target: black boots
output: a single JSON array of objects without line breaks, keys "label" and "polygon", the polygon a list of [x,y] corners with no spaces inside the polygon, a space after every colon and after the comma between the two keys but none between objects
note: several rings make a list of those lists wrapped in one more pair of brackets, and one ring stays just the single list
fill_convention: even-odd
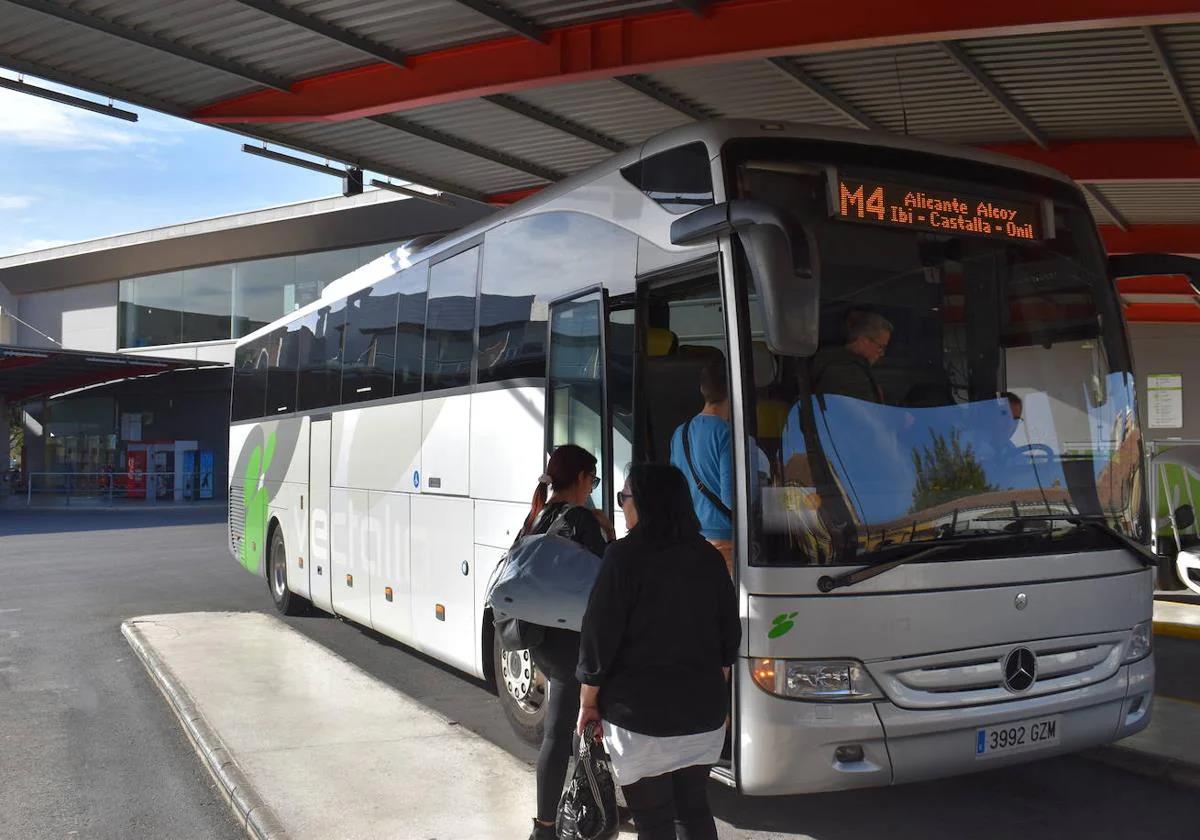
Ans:
[{"label": "black boots", "polygon": [[543,825],[534,818],[532,832],[529,837],[529,840],[557,840],[557,833],[554,825]]}]

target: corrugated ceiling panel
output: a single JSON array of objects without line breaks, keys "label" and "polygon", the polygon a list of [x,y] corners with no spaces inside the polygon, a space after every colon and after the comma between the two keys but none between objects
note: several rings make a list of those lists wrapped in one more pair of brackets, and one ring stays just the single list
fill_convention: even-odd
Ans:
[{"label": "corrugated ceiling panel", "polygon": [[1025,139],[1025,135],[1001,108],[935,44],[922,44],[904,47],[802,56],[794,59],[816,78],[881,123],[887,130],[904,133],[907,113],[907,129],[909,134],[950,142],[968,143]]},{"label": "corrugated ceiling panel", "polygon": [[[1095,185],[1131,225],[1163,223],[1200,223],[1200,181],[1177,182],[1145,182],[1107,183]],[[1100,212],[1097,216],[1103,221],[1107,219],[1107,214]]]},{"label": "corrugated ceiling panel", "polygon": [[555,86],[523,92],[520,98],[548,111],[562,116],[605,134],[628,145],[634,145],[665,130],[691,122],[686,116],[613,80],[598,80],[588,82]]},{"label": "corrugated ceiling panel", "polygon": [[1081,138],[1101,136],[1169,136],[1187,133],[1186,125],[1141,30],[1108,30],[1098,31],[963,41],[964,48],[1049,136],[1060,138]]},{"label": "corrugated ceiling panel", "polygon": [[498,151],[540,164],[568,175],[580,171],[610,155],[606,150],[482,100],[470,101],[430,107],[405,112],[402,116],[455,136],[467,139]]},{"label": "corrugated ceiling panel", "polygon": [[1200,114],[1200,25],[1179,26],[1165,27],[1160,30],[1183,86],[1185,89],[1194,112]]},{"label": "corrugated ceiling panel", "polygon": [[284,0],[288,5],[406,52],[415,53],[487,39],[510,36],[513,32],[453,0]]},{"label": "corrugated ceiling panel", "polygon": [[318,73],[358,65],[370,60],[357,51],[304,29],[231,0],[206,0],[202,3],[186,0],[81,0],[73,4],[76,9],[213,54],[290,79],[298,79]]},{"label": "corrugated ceiling panel", "polygon": [[301,124],[277,124],[263,127],[269,132],[295,141],[301,149],[307,143],[341,151],[349,162],[370,161],[420,173],[485,193],[501,192],[540,183],[535,177],[447,147],[424,140],[394,129],[364,120],[355,120],[343,123]]},{"label": "corrugated ceiling panel", "polygon": [[16,6],[0,3],[0,55],[96,80],[100,84],[124,87],[147,96],[175,103],[184,110],[210,101],[256,89],[256,85],[226,73],[199,65],[193,62]]},{"label": "corrugated ceiling panel", "polygon": [[641,14],[648,12],[679,7],[669,0],[498,0],[499,4],[522,16],[542,26],[565,26],[603,18]]},{"label": "corrugated ceiling panel", "polygon": [[669,88],[723,116],[757,118],[771,120],[820,123],[839,126],[858,127],[854,123],[778,68],[766,61],[753,61],[693,67],[654,73],[652,78]]}]

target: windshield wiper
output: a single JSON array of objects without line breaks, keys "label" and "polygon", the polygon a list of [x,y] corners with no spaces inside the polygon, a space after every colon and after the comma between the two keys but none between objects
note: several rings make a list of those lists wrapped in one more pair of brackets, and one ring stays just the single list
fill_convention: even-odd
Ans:
[{"label": "windshield wiper", "polygon": [[1081,528],[1088,528],[1105,535],[1135,554],[1146,567],[1157,568],[1159,559],[1150,549],[1109,524],[1106,516],[1099,514],[1087,514],[1049,513],[1047,514],[1001,515],[991,515],[980,517],[977,521],[1041,522],[1064,521]]},{"label": "windshield wiper", "polygon": [[939,540],[933,545],[895,559],[879,561],[859,569],[833,577],[826,575],[821,577],[817,583],[820,592],[827,593],[845,587],[851,586],[879,575],[910,562],[931,557],[961,545],[964,541],[957,539],[952,540]]}]

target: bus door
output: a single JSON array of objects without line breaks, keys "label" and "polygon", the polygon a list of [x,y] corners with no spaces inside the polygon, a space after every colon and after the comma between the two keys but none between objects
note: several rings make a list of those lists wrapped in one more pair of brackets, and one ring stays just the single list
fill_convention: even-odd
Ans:
[{"label": "bus door", "polygon": [[[694,476],[681,452],[672,457],[672,441],[677,430],[706,408],[701,391],[701,379],[711,380],[714,368],[725,373],[727,406],[729,402],[729,348],[725,306],[717,263],[709,259],[653,278],[639,278],[637,304],[638,343],[634,366],[634,450],[636,459],[675,464],[693,486]],[[736,581],[736,565],[733,561],[733,522],[696,490],[691,494],[707,538],[724,553]],[[707,476],[703,482],[732,509],[736,509],[733,496],[736,479],[731,487],[721,488],[711,474],[711,465],[698,463],[696,468]],[[714,774],[727,785],[735,782],[732,748],[728,745]],[[733,473],[733,444],[726,455],[731,459],[727,474]]]},{"label": "bus door", "polygon": [[611,465],[612,431],[609,416],[606,381],[608,329],[608,304],[606,291],[599,287],[594,287],[557,300],[551,304],[546,397],[546,453],[557,447],[569,443],[581,446],[597,458],[601,483],[592,493],[591,504],[611,516],[615,493],[623,485],[623,474],[616,483],[611,468],[605,469],[603,465]]},{"label": "bus door", "polygon": [[311,600],[313,605],[328,612],[333,612],[331,583],[332,577],[330,548],[331,540],[330,484],[331,470],[331,432],[332,422],[329,415],[313,417],[310,424],[309,514],[308,518],[309,538],[308,574]]}]

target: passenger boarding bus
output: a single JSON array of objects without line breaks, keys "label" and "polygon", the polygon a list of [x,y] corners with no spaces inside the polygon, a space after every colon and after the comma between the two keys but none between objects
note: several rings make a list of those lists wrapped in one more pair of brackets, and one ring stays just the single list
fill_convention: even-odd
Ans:
[{"label": "passenger boarding bus", "polygon": [[[1114,741],[1146,727],[1152,704],[1151,608],[1154,583],[1133,370],[1119,302],[1098,231],[1080,188],[1056,171],[981,151],[857,130],[722,120],[667,132],[451,236],[402,248],[329,285],[319,299],[242,339],[236,349],[230,440],[230,536],[233,555],[267,584],[283,614],[314,607],[358,623],[494,685],[516,731],[536,742],[547,691],[527,652],[501,650],[484,600],[489,577],[516,535],[549,450],[570,441],[594,451],[601,466],[592,504],[612,517],[629,462],[668,460],[672,432],[701,408],[698,373],[712,359],[724,360],[730,381],[736,582],[745,633],[732,680],[732,753],[714,773],[746,794],[790,794],[900,783],[991,768]],[[877,352],[855,355],[846,329],[865,321],[889,326],[869,334]],[[814,376],[821,359],[838,358],[845,377]]]}]

